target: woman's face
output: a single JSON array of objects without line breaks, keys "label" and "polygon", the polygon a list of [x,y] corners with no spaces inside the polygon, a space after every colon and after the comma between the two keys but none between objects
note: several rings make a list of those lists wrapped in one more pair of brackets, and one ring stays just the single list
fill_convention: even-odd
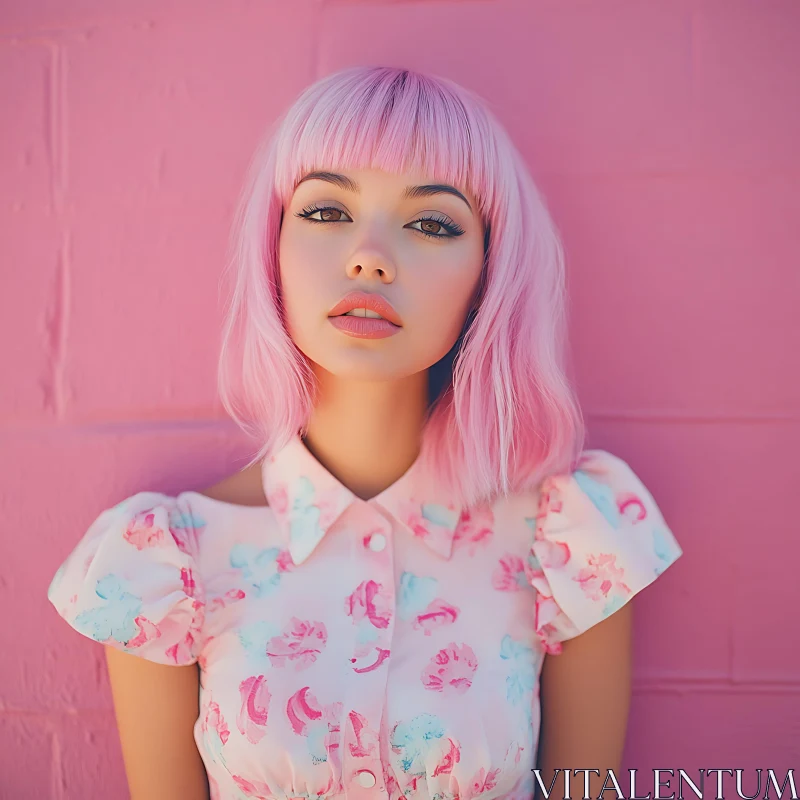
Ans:
[{"label": "woman's face", "polygon": [[[407,187],[431,186],[435,182],[422,174],[393,174],[378,170],[351,170],[337,173],[311,173],[318,176],[300,181],[284,212],[279,243],[280,276],[288,330],[297,347],[314,363],[336,376],[362,380],[389,380],[414,374],[431,366],[444,356],[457,341],[481,276],[484,233],[475,198],[460,187],[450,187],[465,198],[441,189],[432,193],[417,189],[418,197],[406,196]],[[356,338],[335,327],[328,315],[347,293],[358,291],[379,294],[390,302],[403,324],[386,338]]]}]

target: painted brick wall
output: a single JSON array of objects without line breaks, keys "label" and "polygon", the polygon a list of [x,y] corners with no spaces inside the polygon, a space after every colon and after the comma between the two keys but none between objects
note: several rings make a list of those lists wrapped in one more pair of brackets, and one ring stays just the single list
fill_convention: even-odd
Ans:
[{"label": "painted brick wall", "polygon": [[240,466],[248,445],[226,420],[215,395],[214,374],[222,307],[217,291],[232,209],[248,159],[262,130],[316,77],[352,63],[402,64],[451,76],[486,96],[527,156],[564,236],[571,279],[574,368],[594,445],[626,457],[655,495],[684,548],[685,557],[637,600],[635,691],[625,765],[642,769],[800,767],[800,616],[796,588],[800,533],[795,505],[800,479],[800,263],[800,103],[800,4],[792,0],[563,0],[261,0],[142,0],[137,3],[103,0],[7,0],[0,5],[0,236],[2,240],[0,431],[0,598],[4,611],[0,651],[0,798],[103,800],[128,797],[101,648],[71,632],[48,605],[45,590],[55,570],[98,511],[141,489],[173,492],[208,485]]}]

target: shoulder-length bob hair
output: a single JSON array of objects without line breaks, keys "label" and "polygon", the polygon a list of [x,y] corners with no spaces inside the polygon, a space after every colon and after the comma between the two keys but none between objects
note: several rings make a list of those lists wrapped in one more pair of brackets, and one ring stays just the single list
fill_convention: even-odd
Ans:
[{"label": "shoulder-length bob hair", "polygon": [[278,243],[284,205],[288,204],[298,180],[310,170],[375,168],[391,172],[420,171],[435,180],[467,188],[477,200],[484,227],[485,258],[478,292],[456,345],[429,373],[442,387],[431,391],[416,467],[440,480],[462,506],[472,507],[512,493],[534,490],[545,476],[575,468],[584,444],[585,429],[581,410],[563,369],[567,327],[564,256],[558,233],[525,164],[500,123],[477,96],[449,80],[397,67],[353,67],[331,74],[306,88],[266,135],[252,159],[235,216],[227,268],[234,276],[224,323],[218,373],[219,398],[234,421],[261,445],[248,467],[274,453],[299,432],[305,433],[318,388],[310,365],[287,332],[280,290]]}]

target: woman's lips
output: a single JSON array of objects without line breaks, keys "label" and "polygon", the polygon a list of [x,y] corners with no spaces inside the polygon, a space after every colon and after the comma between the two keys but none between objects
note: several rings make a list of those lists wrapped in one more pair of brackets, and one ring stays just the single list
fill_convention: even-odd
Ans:
[{"label": "woman's lips", "polygon": [[378,314],[384,319],[402,328],[402,321],[389,300],[378,293],[372,293],[360,291],[351,291],[336,304],[329,312],[329,316],[339,316],[357,308],[364,308]]},{"label": "woman's lips", "polygon": [[385,338],[393,335],[400,330],[400,326],[394,324],[385,319],[380,319],[369,317],[341,315],[337,316],[330,316],[329,320],[332,325],[346,334],[358,338]]}]

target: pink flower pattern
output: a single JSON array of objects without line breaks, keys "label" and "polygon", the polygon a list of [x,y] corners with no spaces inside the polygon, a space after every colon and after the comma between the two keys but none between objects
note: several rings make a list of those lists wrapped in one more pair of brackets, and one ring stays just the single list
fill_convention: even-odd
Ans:
[{"label": "pink flower pattern", "polygon": [[350,744],[350,752],[354,758],[361,758],[373,756],[378,752],[379,742],[379,736],[378,731],[370,727],[369,722],[365,716],[355,711],[350,711],[348,715],[348,722],[353,735]]},{"label": "pink flower pattern", "polygon": [[476,509],[464,511],[455,530],[453,542],[454,549],[464,549],[470,557],[474,557],[478,551],[485,549],[494,536],[494,514],[491,507],[487,506]]},{"label": "pink flower pattern", "polygon": [[292,664],[297,672],[312,665],[323,650],[327,642],[327,628],[322,622],[304,621],[293,616],[281,635],[271,638],[267,645],[267,654],[274,666],[283,667],[288,663]]},{"label": "pink flower pattern", "polygon": [[472,778],[462,795],[462,800],[471,800],[475,797],[495,788],[501,771],[499,768],[487,771],[485,768],[481,767]]},{"label": "pink flower pattern", "polygon": [[[130,498],[101,518],[55,577],[49,595],[59,613],[84,635],[163,664],[199,664],[200,702],[197,736],[207,770],[211,800],[229,798],[312,800],[346,793],[359,769],[371,769],[386,800],[480,800],[487,795],[522,800],[533,795],[530,768],[535,760],[539,689],[537,668],[546,653],[560,653],[562,641],[582,633],[640,591],[681,554],[656,506],[623,462],[597,452],[578,463],[582,474],[547,477],[535,492],[467,510],[410,474],[371,501],[359,501],[295,443],[290,456],[267,460],[263,479],[270,507],[248,508],[205,500],[198,492],[172,498],[147,492]],[[385,547],[374,547],[375,531],[385,534]]]},{"label": "pink flower pattern", "polygon": [[264,674],[247,678],[240,683],[241,707],[237,720],[237,726],[240,732],[253,744],[257,743],[265,736],[268,717],[268,710],[271,698]]},{"label": "pink flower pattern", "polygon": [[267,496],[268,504],[273,513],[277,515],[283,516],[287,515],[289,508],[289,496],[287,484],[281,483],[274,488]]},{"label": "pink flower pattern", "polygon": [[286,711],[291,728],[296,734],[306,737],[309,741],[309,749],[316,762],[330,760],[337,774],[341,772],[341,733],[340,724],[343,705],[340,701],[323,706],[306,686],[297,691],[288,701]]},{"label": "pink flower pattern", "polygon": [[[446,553],[451,551],[455,534],[459,521],[459,512],[453,504],[446,506],[435,504],[424,505],[413,499],[401,504],[401,514],[404,521],[416,537],[424,541],[437,552]],[[435,516],[438,521],[431,520],[430,515]]]},{"label": "pink flower pattern", "polygon": [[427,689],[440,692],[449,692],[460,695],[465,693],[471,686],[473,677],[478,667],[477,657],[471,647],[466,644],[459,645],[451,643],[446,647],[439,651],[430,661],[427,667],[423,670],[422,679],[423,686]]},{"label": "pink flower pattern", "polygon": [[443,774],[452,774],[454,766],[460,761],[461,755],[460,747],[451,739],[448,738],[449,746],[448,750],[434,768],[433,773],[433,778]]},{"label": "pink flower pattern", "polygon": [[452,605],[438,598],[436,598],[419,614],[413,619],[412,624],[413,628],[417,630],[423,630],[426,636],[430,636],[435,628],[454,623],[458,617],[459,609]]},{"label": "pink flower pattern", "polygon": [[206,705],[206,712],[201,724],[201,730],[205,733],[215,733],[222,745],[226,744],[230,736],[230,732],[224,719],[217,702],[210,700]]},{"label": "pink flower pattern", "polygon": [[594,601],[598,601],[608,598],[609,594],[614,590],[625,595],[631,595],[631,588],[622,581],[624,570],[616,566],[616,554],[589,554],[586,559],[586,566],[580,569],[575,578],[588,598]]},{"label": "pink flower pattern", "polygon": [[507,554],[501,558],[492,575],[492,586],[499,591],[525,591],[529,585],[528,573],[525,562],[518,556],[511,554]]},{"label": "pink flower pattern", "polygon": [[261,781],[250,781],[233,774],[232,778],[238,789],[248,798],[255,800],[271,800],[273,795],[268,785]]},{"label": "pink flower pattern", "polygon": [[384,629],[388,627],[391,620],[391,608],[392,602],[391,598],[379,583],[369,580],[361,583],[347,598],[345,602],[345,613],[357,623],[366,620],[376,628]]},{"label": "pink flower pattern", "polygon": [[155,547],[161,545],[164,541],[165,536],[163,529],[155,523],[155,514],[151,512],[137,515],[129,524],[124,534],[124,538],[139,550],[142,550],[148,547]]}]

